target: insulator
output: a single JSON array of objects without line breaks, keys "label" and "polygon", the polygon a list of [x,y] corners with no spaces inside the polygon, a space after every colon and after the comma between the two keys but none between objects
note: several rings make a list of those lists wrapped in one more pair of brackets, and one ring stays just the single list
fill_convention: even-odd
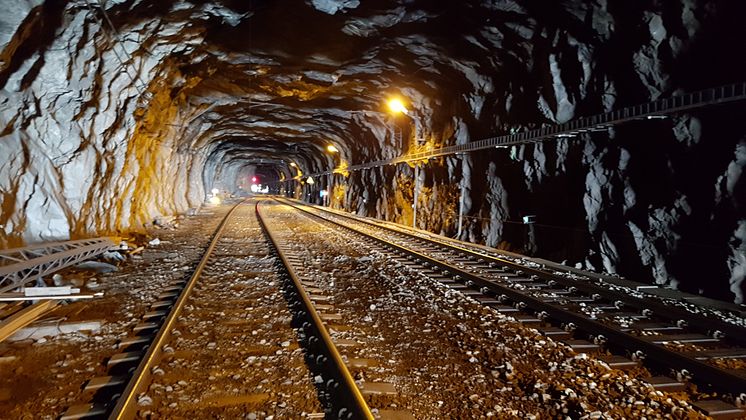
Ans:
[{"label": "insulator", "polygon": [[642,310],[642,315],[649,317],[653,315],[653,311],[647,308],[646,308]]},{"label": "insulator", "polygon": [[577,328],[575,324],[571,322],[569,323],[568,323],[563,326],[565,331],[572,332]]},{"label": "insulator", "polygon": [[616,301],[615,300],[614,305],[617,309],[620,309],[624,307],[624,302],[620,301]]},{"label": "insulator", "polygon": [[549,318],[549,314],[545,311],[542,311],[537,314],[538,319],[545,320]]},{"label": "insulator", "polygon": [[676,324],[679,328],[683,328],[688,326],[688,322],[685,320],[681,319],[676,322]]},{"label": "insulator", "polygon": [[717,330],[713,332],[712,333],[712,337],[717,339],[721,339],[725,338],[725,333],[722,332],[718,330]]}]

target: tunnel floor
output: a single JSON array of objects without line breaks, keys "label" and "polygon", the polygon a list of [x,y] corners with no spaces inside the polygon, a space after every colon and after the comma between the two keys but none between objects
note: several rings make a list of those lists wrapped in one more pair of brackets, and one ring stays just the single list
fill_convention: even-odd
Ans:
[{"label": "tunnel floor", "polygon": [[[671,393],[649,386],[644,380],[657,374],[639,365],[623,369],[610,368],[609,356],[595,346],[577,347],[538,333],[536,321],[484,305],[473,294],[426,276],[395,254],[278,202],[252,199],[238,207],[203,274],[181,316],[147,392],[138,396],[138,415],[159,418],[274,418],[322,418],[335,404],[320,384],[325,381],[304,343],[303,328],[292,318],[297,311],[283,290],[280,262],[255,218],[255,204],[262,201],[267,225],[293,254],[292,260],[304,281],[311,282],[332,339],[340,343],[357,343],[339,346],[355,380],[376,416],[390,415],[394,418],[543,418],[556,416],[629,417],[668,415],[690,418],[702,417],[682,392]],[[79,326],[81,331],[15,339],[0,344],[0,411],[10,418],[56,418],[70,407],[97,398],[84,387],[93,378],[111,374],[111,359],[122,351],[118,343],[137,329],[165,289],[190,277],[216,228],[235,203],[227,203],[202,210],[197,216],[179,218],[174,225],[151,229],[141,243],[159,238],[109,274],[74,269],[63,272],[64,281],[105,292],[105,298],[62,305],[33,326]]]}]

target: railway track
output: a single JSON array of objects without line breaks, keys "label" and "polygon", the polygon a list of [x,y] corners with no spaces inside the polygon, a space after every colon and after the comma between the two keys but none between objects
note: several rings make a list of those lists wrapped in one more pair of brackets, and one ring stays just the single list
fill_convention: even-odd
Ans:
[{"label": "railway track", "polygon": [[585,281],[566,277],[534,265],[529,266],[448,243],[413,235],[372,222],[313,207],[301,206],[282,199],[285,204],[379,244],[390,252],[394,261],[408,266],[502,313],[510,315],[523,324],[536,329],[544,335],[563,342],[579,353],[596,353],[612,368],[630,370],[642,365],[659,374],[646,379],[656,390],[676,392],[692,391],[700,397],[710,397],[696,402],[695,407],[716,418],[732,418],[742,416],[746,413],[732,404],[743,400],[746,392],[746,331],[742,327],[666,305],[658,301],[640,298]]},{"label": "railway track", "polygon": [[343,357],[337,346],[351,347],[351,340],[330,338],[328,322],[338,320],[323,293],[303,274],[303,269],[288,240],[277,234],[263,218],[260,206],[239,205],[230,211],[218,227],[201,261],[188,281],[175,281],[163,290],[131,334],[119,341],[120,352],[106,361],[109,375],[90,379],[85,385],[89,401],[69,407],[60,419],[100,418],[119,419],[146,418],[234,418],[238,417],[259,418],[276,415],[298,418],[371,419],[378,418],[411,419],[402,410],[375,410],[375,417],[363,395],[384,395],[388,384],[371,384],[362,392],[346,365],[365,368],[366,360]]},{"label": "railway track", "polygon": [[236,205],[220,224],[200,263],[188,281],[175,281],[163,290],[139,323],[118,345],[120,352],[107,360],[108,375],[91,379],[85,385],[88,401],[68,408],[61,419],[96,418],[128,419],[153,416],[161,418],[206,418],[215,416],[261,418],[270,413],[292,417],[324,413],[304,358],[304,351],[298,347],[295,329],[296,320],[289,309],[282,278],[284,274],[269,251],[268,243],[256,218],[254,206]]},{"label": "railway track", "polygon": [[[699,321],[682,313],[660,314],[648,307],[636,310],[635,301],[555,278],[538,267],[526,267],[444,243],[434,242],[353,218],[287,203],[281,204],[236,205],[220,224],[200,264],[187,282],[175,281],[164,290],[131,334],[119,342],[120,353],[107,360],[108,376],[93,378],[85,385],[90,400],[69,408],[61,419],[90,418],[184,417],[189,418],[284,415],[295,418],[439,418],[489,415],[528,416],[536,407],[551,406],[546,413],[583,413],[585,409],[558,391],[579,385],[575,379],[562,378],[563,386],[550,385],[542,394],[532,393],[535,386],[559,380],[539,373],[554,366],[581,370],[580,383],[627,381],[624,371],[637,370],[642,363],[652,371],[672,374],[647,379],[657,390],[676,391],[691,390],[692,383],[733,401],[743,378],[738,372],[712,373],[724,371],[715,362],[737,360],[741,349],[728,326],[710,322],[707,333],[698,333]],[[536,336],[526,342],[526,332],[502,323],[498,314],[513,316],[522,324],[569,346],[578,354],[596,353],[620,373],[593,374],[592,363]],[[697,409],[716,418],[735,418],[744,412],[720,400],[695,401]],[[509,361],[517,362],[516,352],[538,364],[518,388],[504,386],[517,380]],[[607,405],[625,414],[643,412],[616,395]],[[687,412],[665,395],[644,397],[640,394],[632,399],[651,398],[670,408],[672,414]],[[389,265],[391,261],[406,272],[416,272],[438,286],[434,290]],[[618,385],[623,392],[633,391],[628,382]],[[694,363],[692,371],[677,358]],[[453,394],[453,401],[441,399],[443,394]]]},{"label": "railway track", "polygon": [[372,419],[377,418],[406,420],[413,418],[406,410],[375,410],[375,417],[365,397],[397,394],[392,384],[380,382],[374,383],[357,383],[350,368],[363,369],[367,368],[370,361],[355,356],[356,341],[332,335],[335,330],[347,330],[354,327],[346,324],[344,318],[331,303],[329,291],[322,288],[317,279],[317,271],[303,259],[309,256],[305,246],[298,243],[292,231],[284,228],[284,220],[275,217],[271,219],[263,215],[262,204],[257,204],[257,211],[263,227],[274,248],[286,269],[288,278],[293,286],[292,296],[296,299],[291,308],[304,316],[300,338],[308,350],[311,363],[321,371],[313,378],[324,395],[329,396],[327,413],[331,419]]}]

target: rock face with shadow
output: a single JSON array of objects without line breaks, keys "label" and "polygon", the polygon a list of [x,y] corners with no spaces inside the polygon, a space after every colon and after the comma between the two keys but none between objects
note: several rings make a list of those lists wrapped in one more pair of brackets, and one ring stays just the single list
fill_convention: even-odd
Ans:
[{"label": "rock face with shadow", "polygon": [[[180,213],[201,205],[212,188],[238,193],[254,175],[262,181],[299,178],[338,167],[332,179],[332,204],[357,212],[408,224],[412,223],[413,166],[404,164],[347,172],[345,166],[541,127],[699,89],[741,81],[746,57],[741,2],[696,0],[622,2],[613,0],[545,2],[529,0],[441,2],[422,1],[286,0],[276,2],[95,0],[56,1],[16,0],[0,16],[0,245],[7,247],[31,242],[138,230],[158,216]],[[421,161],[418,226],[447,235],[457,235],[459,209],[463,210],[461,239],[518,250],[584,267],[744,302],[746,222],[743,173],[746,138],[741,120],[742,104],[693,110],[664,119],[635,121],[562,139]],[[296,182],[290,187],[307,199],[319,201],[319,190],[331,187],[326,175],[311,185]],[[408,115],[391,116],[384,107],[387,98],[403,97]],[[535,216],[532,234],[521,222],[524,216]],[[337,146],[337,155],[325,151],[328,144]]]}]

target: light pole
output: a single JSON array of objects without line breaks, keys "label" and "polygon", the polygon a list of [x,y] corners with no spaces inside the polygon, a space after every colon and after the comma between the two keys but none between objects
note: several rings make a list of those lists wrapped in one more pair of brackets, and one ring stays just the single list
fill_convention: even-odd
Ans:
[{"label": "light pole", "polygon": [[463,221],[465,206],[466,182],[464,175],[464,165],[466,165],[465,159],[465,155],[462,154],[461,156],[462,170],[462,174],[460,182],[460,192],[459,205],[458,224],[457,239],[461,239],[462,232],[463,228]]},{"label": "light pole", "polygon": [[420,173],[419,166],[415,161],[414,176],[414,183],[413,206],[413,222],[412,227],[417,229],[417,205],[419,197],[419,192],[420,188],[419,185],[419,181]]},{"label": "light pole", "polygon": [[313,204],[313,189],[311,186],[315,183],[312,177],[310,175],[306,180],[305,182],[308,187],[306,188],[308,192],[303,192],[304,194],[304,201],[308,202]]},{"label": "light pole", "polygon": [[[286,186],[286,197],[290,196],[290,189],[294,190],[295,185],[294,178],[292,171],[292,169],[289,169],[290,178],[289,178],[287,183]],[[297,167],[297,166],[294,162],[290,162],[288,167]],[[295,198],[294,195],[293,193],[293,198]]]},{"label": "light pole", "polygon": [[333,144],[329,144],[326,149],[332,156],[332,163],[333,161],[332,167],[329,173],[329,179],[328,179],[326,199],[328,207],[331,207],[332,201],[333,182],[334,176],[334,170],[336,166],[336,157],[338,156],[339,150]]},{"label": "light pole", "polygon": [[[402,114],[409,116],[415,124],[415,143],[419,145],[418,132],[417,134],[418,124],[415,118],[409,115],[409,111],[400,99],[396,98],[393,98],[388,101],[389,110],[395,115]],[[412,227],[417,229],[417,207],[420,189],[420,184],[419,180],[420,176],[420,169],[419,165],[416,161],[414,167],[413,206],[412,204],[413,212],[413,218]],[[396,141],[396,130],[399,129],[399,135],[401,136],[401,131],[397,124],[395,127],[394,135]],[[401,137],[397,140],[401,141]]]}]

